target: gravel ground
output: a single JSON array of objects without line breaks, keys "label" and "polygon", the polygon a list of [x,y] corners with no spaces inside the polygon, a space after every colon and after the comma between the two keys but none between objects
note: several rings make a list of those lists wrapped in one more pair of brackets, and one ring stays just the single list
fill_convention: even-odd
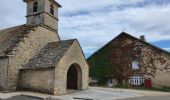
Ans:
[{"label": "gravel ground", "polygon": [[33,97],[27,96],[15,96],[11,98],[6,99],[9,100],[43,100],[45,99]]},{"label": "gravel ground", "polygon": [[[69,93],[65,95],[60,96],[56,96],[45,94],[30,92],[23,92],[5,93],[0,93],[0,98],[1,98],[5,100],[122,100],[120,99],[128,100],[170,100],[170,93],[154,91],[135,90],[127,89],[118,89],[106,88],[94,87],[90,87],[89,90],[83,91],[68,91]],[[31,97],[20,96],[18,95],[24,95],[29,96]],[[12,99],[4,99],[6,98],[10,98],[13,97]],[[52,99],[44,99],[50,97]],[[34,97],[40,97],[38,98],[32,98]],[[126,98],[130,98],[131,99],[126,99]],[[40,99],[41,98],[43,99]]]},{"label": "gravel ground", "polygon": [[89,90],[77,92],[62,96],[54,96],[51,98],[55,99],[70,100],[111,100],[122,99],[127,98],[140,97],[144,95],[134,93],[119,91],[115,91],[112,89],[102,89],[94,88],[90,88]]},{"label": "gravel ground", "polygon": [[124,100],[170,100],[170,96],[147,96],[143,97],[135,98],[123,99]]}]

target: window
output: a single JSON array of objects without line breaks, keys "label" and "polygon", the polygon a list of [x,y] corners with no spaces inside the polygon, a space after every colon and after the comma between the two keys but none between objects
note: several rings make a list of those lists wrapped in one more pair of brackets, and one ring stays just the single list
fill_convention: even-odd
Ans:
[{"label": "window", "polygon": [[132,69],[136,70],[140,68],[139,66],[139,62],[135,60],[133,61],[132,62]]},{"label": "window", "polygon": [[133,75],[135,76],[131,76],[129,79],[129,84],[133,85],[134,86],[141,86],[144,82],[144,77],[140,75]]},{"label": "window", "polygon": [[50,12],[53,16],[54,14],[54,6],[52,5],[50,5]]},{"label": "window", "polygon": [[38,2],[35,2],[33,5],[33,12],[37,12],[38,8]]}]

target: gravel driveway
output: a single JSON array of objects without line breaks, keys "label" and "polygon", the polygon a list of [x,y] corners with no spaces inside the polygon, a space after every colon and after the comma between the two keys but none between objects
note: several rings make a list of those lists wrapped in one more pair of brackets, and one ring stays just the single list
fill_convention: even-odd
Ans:
[{"label": "gravel driveway", "polygon": [[124,100],[170,100],[170,96],[147,96],[143,97],[135,98],[123,99]]},{"label": "gravel driveway", "polygon": [[[4,98],[9,98],[13,97],[14,98],[10,100],[169,100],[170,100],[170,93],[163,92],[151,91],[138,90],[126,89],[118,89],[108,88],[94,87],[90,87],[88,90],[84,91],[69,91],[69,93],[65,95],[60,96],[56,96],[45,94],[30,92],[23,92],[5,93],[0,93],[0,98],[2,98],[3,100],[7,100]],[[23,95],[30,96],[30,97],[21,96],[17,96],[19,95]],[[52,98],[50,99],[44,99],[46,98]],[[40,97],[38,98],[33,98],[35,97]],[[130,98],[131,99],[126,99],[126,98]],[[33,99],[31,99],[29,98],[31,97]],[[40,99],[41,98],[43,99]]]},{"label": "gravel driveway", "polygon": [[143,96],[143,95],[135,93],[128,92],[118,91],[113,90],[115,89],[111,89],[95,88],[90,88],[90,89],[85,91],[81,91],[73,93],[67,95],[59,96],[55,96],[51,97],[54,99],[69,100],[114,100],[128,98],[139,97]]}]

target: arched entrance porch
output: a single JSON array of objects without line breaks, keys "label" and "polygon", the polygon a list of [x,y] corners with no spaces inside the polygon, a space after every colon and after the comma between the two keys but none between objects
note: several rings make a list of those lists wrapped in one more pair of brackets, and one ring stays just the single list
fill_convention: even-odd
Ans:
[{"label": "arched entrance porch", "polygon": [[82,88],[82,72],[81,67],[77,64],[72,64],[69,68],[67,74],[67,90],[81,90]]}]

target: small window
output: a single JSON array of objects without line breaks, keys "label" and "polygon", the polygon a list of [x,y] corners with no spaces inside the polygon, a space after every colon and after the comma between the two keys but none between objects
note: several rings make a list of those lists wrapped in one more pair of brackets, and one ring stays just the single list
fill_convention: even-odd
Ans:
[{"label": "small window", "polygon": [[138,61],[134,60],[132,63],[132,69],[136,70],[140,68],[139,63]]},{"label": "small window", "polygon": [[33,5],[33,12],[37,12],[38,8],[38,2],[35,2]]},{"label": "small window", "polygon": [[54,14],[54,6],[52,5],[50,5],[50,12],[53,16]]}]

